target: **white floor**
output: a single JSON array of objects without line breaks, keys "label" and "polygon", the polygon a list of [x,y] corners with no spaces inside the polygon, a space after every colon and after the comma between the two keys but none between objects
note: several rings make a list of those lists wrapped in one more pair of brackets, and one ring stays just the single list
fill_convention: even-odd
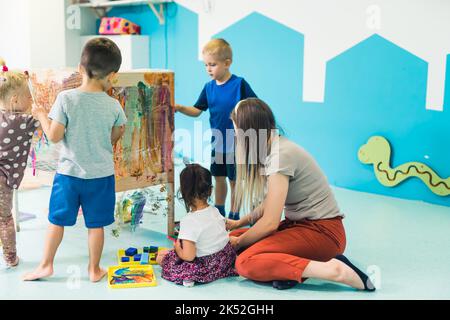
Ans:
[{"label": "white floor", "polygon": [[[96,284],[89,283],[87,276],[87,232],[81,219],[74,228],[66,228],[66,234],[57,256],[54,277],[39,282],[20,282],[20,276],[37,265],[41,257],[47,223],[46,219],[50,187],[36,190],[20,192],[21,211],[36,213],[38,218],[22,223],[22,229],[18,236],[18,251],[22,260],[18,268],[0,271],[0,299],[197,299],[217,299],[232,300],[255,299],[450,299],[450,208],[334,188],[337,199],[342,209],[346,214],[345,224],[348,242],[346,253],[357,265],[372,275],[380,288],[374,293],[359,292],[341,285],[314,280],[310,280],[289,290],[279,291],[266,284],[256,283],[240,277],[224,279],[208,284],[185,289],[160,278],[160,267],[155,267],[159,286],[149,288],[112,290],[108,288],[106,280]],[[124,229],[119,238],[112,237],[109,228],[102,262],[105,267],[116,265],[116,250],[123,247],[151,245],[169,246],[170,242],[165,237],[166,224],[163,217],[146,215],[142,226],[134,233]],[[183,214],[183,206],[177,202],[177,215]]]}]

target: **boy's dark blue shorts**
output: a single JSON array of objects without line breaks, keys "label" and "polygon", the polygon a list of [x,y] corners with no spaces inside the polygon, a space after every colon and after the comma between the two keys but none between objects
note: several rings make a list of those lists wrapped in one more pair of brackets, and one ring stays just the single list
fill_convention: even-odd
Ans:
[{"label": "boy's dark blue shorts", "polygon": [[231,182],[236,180],[235,153],[216,153],[213,148],[211,155],[211,164],[210,169],[212,176],[221,177],[223,176],[228,178]]},{"label": "boy's dark blue shorts", "polygon": [[49,219],[52,224],[60,226],[73,226],[76,222],[80,206],[82,209],[86,227],[89,228],[99,228],[107,226],[114,222],[115,199],[115,180],[114,175],[102,178],[92,179],[84,179],[60,174],[56,173],[50,198]]}]

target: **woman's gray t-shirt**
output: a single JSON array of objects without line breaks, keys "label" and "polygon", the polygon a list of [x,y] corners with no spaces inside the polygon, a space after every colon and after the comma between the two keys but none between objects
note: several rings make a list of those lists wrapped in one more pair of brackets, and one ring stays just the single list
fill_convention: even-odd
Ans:
[{"label": "woman's gray t-shirt", "polygon": [[288,192],[285,204],[285,217],[290,220],[296,221],[304,219],[314,220],[323,219],[328,219],[345,215],[341,213],[326,177],[312,156],[301,147],[281,136],[277,139],[275,139],[272,145],[270,154],[266,160],[265,172],[266,176],[278,173],[289,177],[289,183]]}]

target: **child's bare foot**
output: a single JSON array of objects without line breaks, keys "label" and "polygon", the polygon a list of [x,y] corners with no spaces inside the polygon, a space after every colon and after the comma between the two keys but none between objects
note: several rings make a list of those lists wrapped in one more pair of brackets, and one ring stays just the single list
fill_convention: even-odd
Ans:
[{"label": "child's bare foot", "polygon": [[15,261],[12,263],[7,263],[6,266],[8,268],[13,268],[18,266],[19,262],[19,257],[16,257]]},{"label": "child's bare foot", "polygon": [[51,265],[47,265],[49,266],[39,266],[35,271],[25,274],[22,278],[23,281],[32,281],[37,280],[51,276],[53,273],[53,266]]},{"label": "child's bare foot", "polygon": [[107,271],[99,267],[98,268],[90,269],[88,270],[89,276],[91,282],[99,282],[107,273]]}]

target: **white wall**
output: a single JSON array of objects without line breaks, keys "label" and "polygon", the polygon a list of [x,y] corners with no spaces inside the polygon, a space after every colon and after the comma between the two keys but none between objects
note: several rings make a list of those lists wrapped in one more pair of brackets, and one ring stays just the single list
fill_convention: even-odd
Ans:
[{"label": "white wall", "polygon": [[202,45],[213,35],[228,27],[252,12],[256,11],[285,25],[305,35],[303,98],[307,101],[324,102],[326,62],[371,35],[377,33],[428,62],[429,62],[426,109],[442,110],[444,94],[446,63],[446,55],[450,53],[450,1],[444,0],[257,0],[175,0],[180,4],[197,13],[199,17],[199,53]]},{"label": "white wall", "polygon": [[31,35],[29,39],[30,44],[31,64],[31,68],[59,68],[65,66],[65,28],[64,1],[60,0],[28,0],[29,12],[29,16]]},{"label": "white wall", "polygon": [[4,58],[8,66],[12,69],[17,68],[29,69],[31,64],[30,53],[30,32],[29,11],[28,0],[0,0],[0,56]]},{"label": "white wall", "polygon": [[[72,10],[66,10],[71,0],[0,0],[0,54],[11,68],[25,69],[77,67],[81,50],[80,35],[95,33],[95,26],[96,16],[90,9],[86,8],[77,13]],[[74,14],[76,21],[72,19]]]}]

